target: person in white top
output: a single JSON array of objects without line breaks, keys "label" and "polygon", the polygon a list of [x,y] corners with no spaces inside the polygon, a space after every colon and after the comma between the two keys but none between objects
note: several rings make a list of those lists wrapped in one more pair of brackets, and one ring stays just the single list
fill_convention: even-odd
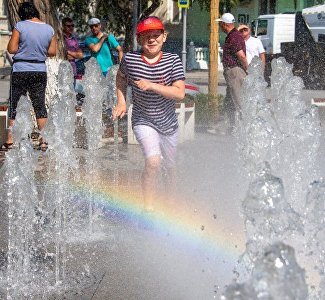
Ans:
[{"label": "person in white top", "polygon": [[261,60],[263,64],[264,67],[265,65],[265,50],[262,43],[260,39],[251,36],[251,32],[250,28],[246,25],[242,24],[238,26],[238,30],[243,37],[245,41],[246,47],[246,57],[249,65],[252,60],[254,56],[258,56]]}]

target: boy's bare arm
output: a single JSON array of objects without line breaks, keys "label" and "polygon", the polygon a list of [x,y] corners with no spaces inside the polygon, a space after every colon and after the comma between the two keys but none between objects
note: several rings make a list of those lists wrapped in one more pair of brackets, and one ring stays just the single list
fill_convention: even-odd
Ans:
[{"label": "boy's bare arm", "polygon": [[182,100],[185,96],[185,82],[182,80],[175,81],[171,86],[167,86],[149,81],[150,80],[141,79],[133,82],[142,90],[147,91],[152,91],[165,97],[165,98],[177,100]]},{"label": "boy's bare arm", "polygon": [[126,97],[127,83],[127,79],[124,74],[120,71],[118,71],[116,78],[117,98],[117,103],[113,110],[113,114],[112,116],[114,121],[117,117],[121,118],[125,115],[126,111]]}]

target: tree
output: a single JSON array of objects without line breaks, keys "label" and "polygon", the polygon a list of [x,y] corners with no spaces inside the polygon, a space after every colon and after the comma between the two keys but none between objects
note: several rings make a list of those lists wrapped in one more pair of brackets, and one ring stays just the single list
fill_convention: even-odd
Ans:
[{"label": "tree", "polygon": [[[133,41],[132,36],[132,14],[134,1],[130,0],[129,1],[117,0],[95,0],[91,1],[87,0],[55,0],[58,8],[62,15],[68,15],[73,18],[82,32],[86,32],[88,29],[86,21],[91,17],[98,17],[106,22],[109,29],[117,35],[121,34],[125,34],[125,46],[126,50],[132,49],[132,45]],[[149,15],[155,11],[160,5],[163,0],[144,0],[138,1],[141,5],[138,10],[140,13],[139,19]]]},{"label": "tree", "polygon": [[[64,57],[64,49],[62,29],[61,28],[59,18],[65,16],[69,16],[73,18],[81,32],[85,32],[88,30],[87,21],[90,17],[96,16],[107,22],[108,27],[116,34],[125,34],[125,44],[126,50],[131,49],[133,41],[132,36],[132,14],[134,1],[112,0],[34,0],[33,2],[40,12],[41,20],[51,25],[55,30],[58,40],[58,56],[62,58]],[[10,24],[12,28],[19,21],[18,10],[19,4],[25,1],[23,0],[5,0],[8,10]],[[140,13],[140,18],[147,16],[154,12],[160,5],[163,0],[140,0],[141,6],[139,9]]]},{"label": "tree", "polygon": [[[57,56],[64,59],[64,53],[63,36],[57,12],[56,4],[55,0],[34,0],[33,2],[35,6],[40,12],[40,19],[45,22],[49,24],[54,28],[58,41],[58,52]],[[14,25],[20,20],[18,14],[19,3],[25,2],[24,0],[5,0],[5,3],[8,9],[8,15],[10,26],[14,29]]]},{"label": "tree", "polygon": [[[247,0],[220,0],[219,3],[219,13],[220,15],[225,12],[230,12],[231,8],[239,5],[243,2],[247,2]],[[195,0],[198,2],[201,9],[205,9],[208,11],[210,11],[211,4],[211,0]]]},{"label": "tree", "polygon": [[217,91],[218,87],[218,40],[219,40],[218,36],[218,32],[219,26],[215,20],[218,16],[219,4],[219,0],[211,0],[210,15],[210,53],[209,58],[210,56],[209,67],[209,94],[213,96],[214,100],[214,105],[213,109],[214,113],[214,118],[217,119],[218,115]]}]

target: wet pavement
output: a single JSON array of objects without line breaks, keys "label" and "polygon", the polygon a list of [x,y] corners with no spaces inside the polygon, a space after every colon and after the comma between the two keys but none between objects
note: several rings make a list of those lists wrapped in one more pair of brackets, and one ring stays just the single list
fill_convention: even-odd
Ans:
[{"label": "wet pavement", "polygon": [[[238,171],[238,160],[233,137],[224,135],[211,135],[204,133],[197,133],[194,140],[185,142],[179,145],[177,164],[177,189],[175,198],[171,200],[164,197],[166,191],[163,186],[163,175],[159,180],[158,188],[157,213],[148,226],[146,217],[141,214],[141,173],[143,166],[142,154],[138,145],[130,145],[123,143],[116,145],[106,144],[95,153],[97,162],[95,182],[82,182],[85,188],[95,186],[105,194],[114,194],[114,200],[104,197],[102,204],[103,213],[93,234],[83,240],[69,243],[69,260],[67,264],[69,285],[63,294],[53,295],[53,299],[96,299],[100,300],[113,299],[211,299],[218,294],[223,286],[230,281],[233,275],[232,271],[239,255],[244,249],[244,234],[243,225],[238,215],[240,201],[244,194],[246,182]],[[88,150],[76,147],[75,152],[81,162],[88,154]],[[40,152],[39,172],[47,163],[47,154]],[[72,285],[74,277],[78,285]],[[87,275],[79,277],[82,272]],[[230,191],[236,191],[235,195]]]},{"label": "wet pavement", "polygon": [[[218,299],[225,284],[229,284],[235,275],[233,271],[237,263],[238,257],[245,249],[245,236],[243,220],[239,215],[241,202],[245,197],[248,181],[241,171],[235,138],[221,131],[211,135],[202,129],[195,133],[195,138],[180,144],[177,159],[177,187],[176,196],[171,201],[164,197],[166,191],[163,187],[163,176],[159,178],[157,214],[149,226],[145,223],[146,217],[138,212],[141,205],[141,173],[143,166],[143,158],[139,145],[104,143],[96,153],[96,160],[99,164],[95,183],[98,189],[108,194],[114,194],[114,201],[108,197],[101,206],[105,212],[99,220],[97,230],[90,236],[85,250],[85,241],[71,242],[68,247],[72,258],[68,264],[68,276],[75,279],[75,285],[71,284],[62,295],[53,295],[52,299],[90,299],[103,300],[132,299],[136,300],[171,299]],[[187,74],[187,78],[203,88],[207,89],[207,72],[192,72]],[[303,91],[303,97],[308,102],[314,97],[325,97],[324,91]],[[0,84],[0,98],[8,96],[8,81],[2,80]],[[88,150],[76,147],[73,151],[81,160],[88,155]],[[325,147],[322,141],[319,164],[325,166]],[[47,160],[47,153],[37,152],[40,156],[40,171]],[[2,176],[4,170],[1,166],[5,158],[5,154],[0,152],[0,171]],[[325,121],[324,108],[321,108],[321,123]],[[89,182],[83,182],[84,187],[90,187]],[[220,83],[220,90],[224,89],[224,85]],[[80,280],[80,273],[84,274]]]},{"label": "wet pavement", "polygon": [[[101,202],[101,207],[104,212],[98,220],[96,230],[86,238],[69,242],[69,259],[67,263],[67,278],[69,282],[64,291],[54,293],[49,299],[90,300],[141,299],[145,300],[186,299],[218,299],[225,285],[230,283],[238,270],[234,273],[238,258],[245,248],[245,236],[243,220],[239,215],[241,203],[247,191],[248,181],[241,171],[241,165],[236,149],[236,142],[233,136],[229,135],[196,132],[194,139],[180,144],[177,159],[177,189],[176,196],[171,203],[164,197],[163,176],[159,180],[159,194],[156,217],[152,219],[153,223],[147,226],[144,216],[138,211],[141,206],[141,185],[140,181],[143,162],[141,151],[138,145],[118,144],[105,144],[96,153],[96,183],[83,182],[85,189],[93,184],[105,195],[114,195],[114,199],[104,196]],[[88,150],[75,147],[74,151],[81,162],[88,154]],[[47,153],[38,152],[40,156],[40,171],[46,165]],[[325,166],[325,147],[322,141],[319,164]]]}]

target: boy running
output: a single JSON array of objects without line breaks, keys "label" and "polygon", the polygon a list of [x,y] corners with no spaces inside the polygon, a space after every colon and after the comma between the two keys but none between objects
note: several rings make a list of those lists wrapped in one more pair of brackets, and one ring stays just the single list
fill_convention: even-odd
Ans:
[{"label": "boy running", "polygon": [[178,125],[175,110],[176,101],[182,100],[185,95],[185,81],[183,67],[178,55],[165,52],[161,50],[167,36],[163,24],[159,18],[151,16],[139,22],[137,28],[137,41],[141,47],[141,51],[127,53],[121,62],[117,77],[117,104],[113,112],[113,119],[122,118],[126,112],[126,90],[127,84],[131,85],[133,105],[132,116],[132,127],[137,140],[141,146],[145,159],[145,166],[142,177],[142,184],[144,200],[144,209],[151,212],[154,208],[154,201],[155,185],[162,159],[166,168],[169,183],[173,185],[175,181],[175,161],[178,132]]}]

